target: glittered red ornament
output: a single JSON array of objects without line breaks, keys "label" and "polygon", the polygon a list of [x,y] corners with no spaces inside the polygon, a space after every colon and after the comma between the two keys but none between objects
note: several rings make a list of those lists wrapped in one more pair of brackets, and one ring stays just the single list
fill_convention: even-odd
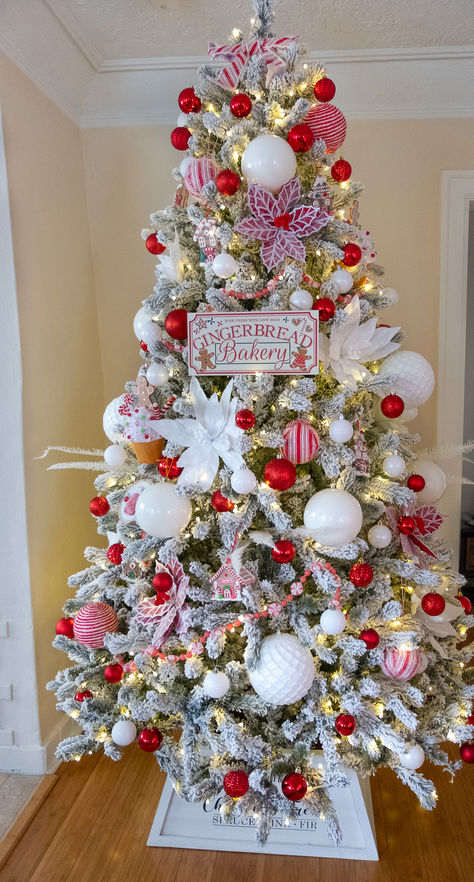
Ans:
[{"label": "glittered red ornament", "polygon": [[400,517],[397,523],[397,527],[400,533],[404,535],[408,535],[412,534],[415,530],[417,525],[415,519],[410,516],[406,515]]},{"label": "glittered red ornament", "polygon": [[460,754],[461,758],[464,762],[469,764],[474,763],[474,742],[466,742],[460,745]]},{"label": "glittered red ornament", "polygon": [[314,142],[315,138],[310,126],[305,123],[301,123],[292,127],[288,133],[287,139],[294,152],[299,153],[306,152],[310,149]]},{"label": "glittered red ornament", "polygon": [[74,700],[80,702],[81,704],[84,700],[92,698],[93,696],[92,692],[88,690],[83,690],[77,692],[74,697]]},{"label": "glittered red ornament", "polygon": [[348,267],[352,267],[356,266],[359,262],[362,256],[362,252],[360,247],[355,243],[350,242],[345,244],[343,249],[344,253],[343,264]]},{"label": "glittered red ornament", "polygon": [[415,492],[421,492],[424,488],[426,483],[424,477],[418,474],[411,474],[407,480],[407,484],[408,488]]},{"label": "glittered red ornament", "polygon": [[230,105],[231,113],[237,118],[244,118],[250,114],[252,107],[252,103],[250,97],[244,93],[238,93],[231,98]]},{"label": "glittered red ornament", "polygon": [[358,637],[365,643],[367,649],[371,650],[377,647],[379,643],[380,638],[378,632],[372,628],[363,630]]},{"label": "glittered red ornament", "polygon": [[107,551],[107,557],[110,562],[116,565],[120,564],[122,560],[123,551],[125,550],[125,546],[120,542],[110,545]]},{"label": "glittered red ornament", "polygon": [[97,496],[90,501],[89,506],[91,513],[96,517],[101,517],[107,514],[110,508],[108,500],[103,496]]},{"label": "glittered red ornament", "polygon": [[223,788],[226,794],[234,799],[242,797],[247,792],[249,785],[248,774],[243,770],[230,770],[225,775],[223,783]]},{"label": "glittered red ornament", "polygon": [[329,321],[334,317],[335,311],[335,304],[330,298],[326,297],[317,298],[313,303],[312,309],[319,311],[319,317],[320,321],[325,322]]},{"label": "glittered red ornament", "polygon": [[380,405],[383,415],[391,419],[398,418],[404,412],[404,404],[403,400],[400,396],[393,394],[389,394],[383,398]]},{"label": "glittered red ornament", "polygon": [[151,233],[147,238],[145,242],[146,247],[149,252],[155,255],[161,254],[166,250],[166,246],[159,242],[155,233]]},{"label": "glittered red ornament", "polygon": [[154,589],[158,592],[167,592],[171,589],[173,582],[172,578],[170,574],[166,572],[157,572],[153,577],[152,583]]},{"label": "glittered red ornament", "polygon": [[188,114],[192,112],[197,113],[201,108],[202,104],[200,98],[195,93],[193,87],[188,87],[181,91],[178,98],[178,104],[182,112]]},{"label": "glittered red ornament", "polygon": [[122,680],[124,671],[122,665],[118,663],[107,665],[104,671],[104,678],[108,683],[113,684],[120,682]]},{"label": "glittered red ornament", "polygon": [[446,605],[445,599],[441,595],[436,592],[431,592],[424,595],[421,601],[421,607],[426,614],[430,616],[437,616],[442,614]]},{"label": "glittered red ornament", "polygon": [[470,614],[472,606],[470,599],[467,596],[460,594],[456,597],[461,603],[463,607],[465,614]]},{"label": "glittered red ornament", "polygon": [[333,81],[327,77],[323,77],[316,82],[314,88],[314,94],[318,101],[324,103],[332,100],[336,92],[336,87]]},{"label": "glittered red ornament", "polygon": [[369,585],[373,578],[373,571],[371,566],[366,563],[360,562],[352,565],[349,575],[350,581],[357,587],[365,587]]},{"label": "glittered red ornament", "polygon": [[347,181],[350,177],[352,172],[352,168],[349,162],[343,159],[339,159],[335,161],[331,168],[331,175],[334,181],[341,183]]},{"label": "glittered red ornament", "polygon": [[74,636],[73,627],[74,619],[65,617],[58,620],[56,624],[55,630],[57,635],[65,636],[72,639]]},{"label": "glittered red ornament", "polygon": [[279,540],[275,542],[275,548],[273,548],[271,553],[274,560],[278,563],[282,564],[289,563],[295,557],[295,546],[288,540]]},{"label": "glittered red ornament", "polygon": [[307,790],[307,782],[303,775],[295,772],[286,775],[283,780],[281,786],[284,796],[291,801],[296,802],[304,798]]},{"label": "glittered red ornament", "polygon": [[240,178],[238,174],[229,169],[225,169],[218,173],[216,180],[216,186],[219,192],[224,195],[231,196],[235,194],[239,188],[240,184]]},{"label": "glittered red ornament", "polygon": [[470,725],[474,725],[474,713],[468,717],[466,722]]},{"label": "glittered red ornament", "polygon": [[275,458],[267,463],[264,469],[264,479],[265,483],[275,490],[282,491],[287,490],[295,483],[297,476],[297,471],[295,465],[288,460],[283,458]]},{"label": "glittered red ornament", "polygon": [[255,416],[253,412],[249,409],[242,409],[236,413],[235,420],[237,426],[242,429],[245,430],[251,429],[255,424]]},{"label": "glittered red ornament", "polygon": [[161,475],[166,478],[171,479],[175,479],[182,473],[183,469],[177,465],[178,457],[163,457],[158,463],[158,469]]},{"label": "glittered red ornament", "polygon": [[350,714],[339,714],[335,721],[335,728],[339,735],[344,736],[349,736],[355,731],[356,725],[354,717]]},{"label": "glittered red ornament", "polygon": [[179,340],[187,338],[187,311],[184,309],[175,309],[168,313],[165,320],[165,329],[169,336]]},{"label": "glittered red ornament", "polygon": [[187,127],[177,126],[171,133],[170,137],[172,145],[178,150],[182,151],[186,150],[188,146],[188,142],[191,136],[191,133]]},{"label": "glittered red ornament", "polygon": [[216,490],[212,495],[211,500],[211,504],[214,509],[218,512],[225,512],[232,511],[235,504],[230,500],[223,496],[220,490]]},{"label": "glittered red ornament", "polygon": [[160,748],[163,740],[162,732],[157,727],[152,727],[143,730],[139,733],[138,742],[139,747],[146,752],[154,752]]}]

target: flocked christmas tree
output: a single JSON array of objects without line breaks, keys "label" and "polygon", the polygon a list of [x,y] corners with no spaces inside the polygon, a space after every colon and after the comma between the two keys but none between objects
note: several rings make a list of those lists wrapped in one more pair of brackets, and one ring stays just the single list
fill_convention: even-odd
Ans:
[{"label": "flocked christmas tree", "polygon": [[[464,579],[449,568],[449,551],[436,534],[442,520],[434,505],[444,491],[444,474],[433,461],[416,459],[406,422],[433,392],[434,372],[422,356],[404,349],[401,330],[379,322],[378,312],[396,302],[396,291],[382,286],[370,236],[358,222],[359,184],[352,180],[350,163],[337,154],[347,129],[343,114],[331,102],[336,88],[321,67],[304,63],[296,37],[272,37],[270,0],[254,0],[255,16],[247,43],[235,30],[228,45],[209,47],[217,66],[201,68],[195,85],[178,96],[182,114],[170,140],[185,155],[175,175],[178,187],[173,205],[151,216],[152,227],[143,232],[148,250],[158,256],[155,286],[133,323],[143,351],[138,377],[106,409],[103,426],[110,440],[90,508],[110,546],[85,549],[91,566],[69,579],[77,594],[66,603],[55,643],[73,662],[48,686],[57,692],[59,708],[77,720],[84,733],[61,742],[57,755],[66,761],[100,749],[116,760],[128,744],[152,752],[184,798],[199,802],[224,790],[223,814],[253,814],[262,842],[278,810],[291,817],[296,802],[326,818],[330,835],[337,840],[340,829],[326,788],[345,785],[347,767],[365,776],[386,765],[414,791],[425,809],[435,806],[436,793],[425,773],[429,762],[455,769],[439,743],[458,742],[464,760],[474,762],[472,692],[461,675],[471,651],[458,647],[472,620],[469,601],[459,593]],[[315,747],[324,750],[325,769],[311,762]],[[319,320],[319,374],[315,345],[316,316]]]}]

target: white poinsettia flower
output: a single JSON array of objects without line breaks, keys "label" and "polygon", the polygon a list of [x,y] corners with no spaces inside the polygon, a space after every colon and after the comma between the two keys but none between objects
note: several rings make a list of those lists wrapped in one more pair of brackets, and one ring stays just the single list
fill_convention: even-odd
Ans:
[{"label": "white poinsettia flower", "polygon": [[234,471],[242,468],[245,464],[243,457],[234,447],[237,441],[245,432],[236,425],[235,419],[238,402],[235,398],[231,400],[233,381],[229,382],[219,399],[215,392],[208,400],[197,379],[193,377],[190,384],[191,396],[195,414],[195,418],[164,419],[159,422],[159,430],[162,437],[187,448],[179,458],[177,465],[184,469],[178,479],[178,484],[183,485],[199,484],[204,491],[210,488],[217,473],[220,459]]},{"label": "white poinsettia flower", "polygon": [[346,320],[338,325],[333,325],[329,338],[321,332],[319,338],[320,357],[323,364],[329,368],[340,383],[346,385],[355,390],[358,382],[364,381],[369,372],[364,366],[367,362],[383,358],[400,347],[400,343],[392,342],[392,339],[400,329],[399,327],[377,327],[377,317],[372,318],[360,324],[360,304],[358,295],[355,295],[344,311],[348,316]]},{"label": "white poinsettia flower", "polygon": [[158,256],[157,272],[157,276],[163,276],[173,281],[182,281],[183,277],[184,264],[182,260],[181,251],[178,234],[176,232],[174,242],[168,248],[169,254],[163,254]]}]

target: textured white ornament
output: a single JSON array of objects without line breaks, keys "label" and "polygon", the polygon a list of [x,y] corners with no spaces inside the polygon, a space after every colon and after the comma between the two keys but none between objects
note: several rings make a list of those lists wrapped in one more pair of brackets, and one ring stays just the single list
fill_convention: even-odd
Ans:
[{"label": "textured white ornament", "polygon": [[303,289],[296,289],[290,296],[289,300],[290,308],[294,310],[311,310],[313,303],[313,296],[308,292]]},{"label": "textured white ornament", "polygon": [[119,444],[113,444],[105,449],[104,454],[104,459],[107,464],[112,467],[117,467],[122,466],[126,459],[126,452],[124,448]]},{"label": "textured white ornament", "polygon": [[323,631],[329,635],[338,635],[343,632],[346,625],[346,618],[342,610],[329,608],[322,613],[320,619],[320,624]]},{"label": "textured white ornament", "polygon": [[187,170],[193,161],[193,157],[189,156],[185,156],[187,157],[184,157],[179,166],[180,174],[184,177]]},{"label": "textured white ornament", "polygon": [[273,193],[277,193],[288,181],[294,177],[297,169],[296,155],[287,141],[280,137],[270,134],[265,134],[253,139],[249,144],[242,155],[241,166],[242,174],[249,183],[258,184]]},{"label": "textured white ornament", "polygon": [[386,526],[382,524],[376,524],[369,529],[368,534],[368,542],[374,547],[380,549],[387,547],[393,539],[392,534],[390,529]]},{"label": "textured white ornament", "polygon": [[442,496],[446,488],[446,477],[442,469],[435,463],[429,460],[419,459],[409,463],[410,474],[420,474],[425,480],[425,487],[416,494],[418,501],[424,505],[428,505],[436,503]]},{"label": "textured white ornament", "polygon": [[423,765],[425,758],[424,750],[418,744],[407,744],[405,752],[400,755],[400,762],[406,769],[415,770],[419,768]]},{"label": "textured white ornament", "polygon": [[109,403],[106,408],[103,415],[103,429],[106,436],[114,443],[121,440],[124,424],[124,419],[123,415],[119,413],[119,408],[123,403],[123,396],[119,396]]},{"label": "textured white ornament", "polygon": [[250,493],[256,487],[257,480],[253,472],[246,467],[234,471],[231,477],[231,486],[234,491],[238,493]]},{"label": "textured white ornament", "polygon": [[203,682],[203,691],[210,697],[216,699],[223,697],[228,691],[230,687],[230,682],[228,677],[224,672],[218,671],[211,671],[206,676]]},{"label": "textured white ornament", "polygon": [[332,547],[347,544],[355,538],[362,527],[363,517],[361,508],[357,499],[345,490],[328,488],[317,492],[311,497],[306,505],[304,512],[304,525],[315,537],[319,543]]},{"label": "textured white ornament", "polygon": [[339,293],[348,293],[351,289],[353,285],[354,280],[351,274],[348,270],[340,269],[334,271],[329,278],[329,281],[333,282],[336,286]]},{"label": "textured white ornament", "polygon": [[383,470],[388,477],[399,477],[405,473],[406,467],[405,460],[397,454],[390,454],[385,457],[382,464]]},{"label": "textured white ornament", "polygon": [[236,273],[238,266],[237,262],[231,255],[226,252],[222,252],[216,256],[212,262],[212,268],[214,273],[221,278],[229,278]]},{"label": "textured white ornament", "polygon": [[249,679],[256,693],[265,701],[275,705],[288,705],[300,700],[309,690],[314,679],[315,671],[313,657],[309,649],[303,646],[296,636],[291,634],[278,632],[264,638],[261,645],[259,660],[255,668],[248,670]]},{"label": "textured white ornament", "polygon": [[160,387],[166,384],[169,378],[169,371],[165,365],[155,362],[149,366],[146,372],[146,378],[150,384],[156,387]]},{"label": "textured white ornament", "polygon": [[418,353],[405,350],[401,350],[390,355],[382,362],[377,377],[381,379],[387,378],[388,382],[385,388],[387,393],[393,391],[402,398],[406,407],[417,407],[427,401],[433,392],[435,381],[435,377],[432,367],[424,357]]},{"label": "textured white ornament", "polygon": [[133,326],[134,332],[138,340],[145,342],[146,344],[156,342],[160,340],[162,336],[162,332],[157,323],[153,321],[143,307],[136,313],[133,322]]},{"label": "textured white ornament", "polygon": [[118,720],[114,725],[111,732],[112,739],[116,745],[123,747],[127,746],[133,743],[137,734],[137,728],[131,720]]},{"label": "textured white ornament", "polygon": [[148,534],[157,538],[170,538],[178,536],[181,530],[185,528],[189,521],[192,513],[192,507],[189,499],[176,495],[174,484],[166,483],[155,483],[145,489],[140,495],[136,503],[135,516],[136,523]]},{"label": "textured white ornament", "polygon": [[329,430],[329,436],[334,442],[341,443],[345,443],[351,439],[353,435],[353,427],[352,423],[344,419],[338,419],[331,423]]}]

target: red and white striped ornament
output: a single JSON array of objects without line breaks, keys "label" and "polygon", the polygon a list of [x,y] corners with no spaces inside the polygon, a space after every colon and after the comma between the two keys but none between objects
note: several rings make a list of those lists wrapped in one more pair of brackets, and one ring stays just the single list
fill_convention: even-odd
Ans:
[{"label": "red and white striped ornament", "polygon": [[395,680],[406,681],[412,678],[418,671],[421,661],[421,652],[417,649],[386,648],[383,659],[381,663],[381,670],[389,677]]},{"label": "red and white striped ornament", "polygon": [[283,430],[282,434],[285,440],[281,448],[281,452],[283,456],[294,464],[301,464],[306,463],[314,459],[317,454],[319,447],[319,437],[316,431],[306,419],[298,419],[288,423]]},{"label": "red and white striped ornament", "polygon": [[343,143],[345,139],[347,126],[346,120],[342,112],[334,104],[328,103],[326,104],[319,104],[312,107],[303,120],[311,129],[316,139],[323,139],[326,145],[326,152],[331,153],[338,149]]},{"label": "red and white striped ornament", "polygon": [[184,175],[185,184],[190,194],[195,197],[199,197],[204,186],[212,181],[215,181],[220,170],[216,162],[210,157],[205,156],[197,159],[192,159],[187,168]]},{"label": "red and white striped ornament", "polygon": [[105,635],[110,632],[116,632],[118,629],[118,619],[114,609],[108,604],[100,602],[91,602],[81,608],[75,616],[73,628],[75,637],[77,641],[90,648],[97,649],[103,647]]}]

